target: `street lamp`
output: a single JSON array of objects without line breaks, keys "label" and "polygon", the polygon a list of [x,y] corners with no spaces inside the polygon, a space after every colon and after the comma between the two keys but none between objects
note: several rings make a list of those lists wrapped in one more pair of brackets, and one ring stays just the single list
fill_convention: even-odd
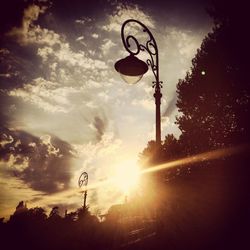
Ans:
[{"label": "street lamp", "polygon": [[83,206],[84,210],[86,210],[86,206],[87,192],[88,179],[88,175],[87,172],[82,172],[78,180],[78,184],[80,188],[82,187],[84,188],[83,193],[84,199]]},{"label": "street lamp", "polygon": [[[156,80],[152,82],[152,86],[155,90],[154,96],[155,100],[156,110],[156,145],[159,146],[161,145],[161,118],[160,111],[161,99],[162,95],[161,93],[162,83],[159,79],[159,65],[158,48],[155,40],[152,34],[149,30],[144,24],[139,21],[133,19],[129,19],[124,22],[121,29],[121,35],[124,47],[131,54],[125,58],[118,60],[115,64],[115,69],[120,73],[122,78],[129,84],[134,84],[138,82],[148,70],[148,67],[150,67]],[[125,36],[124,29],[125,31],[125,26],[129,23],[134,23],[138,24],[142,27],[142,31],[147,33],[149,37],[145,44],[139,43],[137,39],[132,35]],[[150,58],[146,60],[146,63],[135,56],[141,52],[139,51],[147,51],[150,57]],[[133,51],[131,48],[131,41],[136,47]]]}]

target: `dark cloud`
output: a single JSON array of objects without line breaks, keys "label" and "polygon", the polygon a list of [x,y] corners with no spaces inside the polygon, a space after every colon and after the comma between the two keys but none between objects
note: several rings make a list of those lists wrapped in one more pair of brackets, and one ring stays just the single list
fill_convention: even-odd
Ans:
[{"label": "dark cloud", "polygon": [[[93,25],[92,21],[96,22],[101,19],[102,20],[110,8],[110,4],[106,1],[102,0],[88,1],[76,0],[72,1],[64,0],[53,0],[46,6],[49,6],[45,14],[39,18],[39,24],[60,34],[62,33],[67,36],[67,38],[73,45],[77,35],[81,34],[91,34],[91,30]],[[79,23],[76,22],[78,19]]]},{"label": "dark cloud", "polygon": [[35,4],[41,7],[44,6],[48,6],[50,2],[35,0],[10,0],[8,1],[3,1],[1,2],[0,13],[0,24],[1,22],[0,29],[0,36],[4,34],[9,31],[12,27],[17,27],[21,26],[23,17],[23,13],[26,8],[32,4]]},{"label": "dark cloud", "polygon": [[75,18],[79,18],[88,16],[89,17],[95,18],[97,17],[97,13],[103,12],[104,9],[109,5],[107,1],[99,0],[91,1],[73,0],[75,1],[61,0],[53,0],[52,2],[51,11],[58,17],[67,21],[74,20]]},{"label": "dark cloud", "polygon": [[94,116],[94,122],[93,124],[96,130],[97,131],[96,136],[97,141],[100,141],[101,140],[107,126],[107,122],[106,118],[102,118],[102,120],[100,117],[96,116],[95,118]]},{"label": "dark cloud", "polygon": [[51,193],[68,189],[71,176],[70,171],[72,155],[72,148],[67,142],[63,141],[56,137],[47,136],[46,138],[39,138],[24,131],[10,130],[6,128],[1,128],[0,147],[0,156],[3,161],[8,161],[12,160],[15,165],[15,169],[10,169],[15,175],[29,185],[32,189],[49,193]]},{"label": "dark cloud", "polygon": [[37,77],[42,73],[39,66],[41,64],[41,60],[36,54],[36,49],[32,46],[27,46],[21,48],[12,42],[8,41],[4,44],[4,48],[0,52],[0,89],[8,90],[19,87],[22,87],[24,83],[26,83]]},{"label": "dark cloud", "polygon": [[8,31],[11,27],[15,26],[19,26],[21,24],[23,13],[23,11],[27,5],[28,4],[23,1],[17,0],[9,0],[11,1],[7,1],[1,2],[0,21],[1,25],[0,26],[0,34],[3,34]]},{"label": "dark cloud", "polygon": [[[31,3],[36,1],[14,1],[12,0],[5,5],[6,13],[0,17],[4,19],[3,22],[3,30],[1,30],[0,39],[0,89],[7,89],[7,90],[18,87],[22,87],[24,83],[26,83],[39,76],[44,75],[44,72],[40,68],[41,62],[41,58],[37,54],[38,45],[34,44],[21,44],[19,40],[25,40],[24,38],[27,34],[29,28],[32,23],[36,21],[35,14],[31,7]],[[41,9],[37,5],[38,10],[35,11],[37,12]]]}]

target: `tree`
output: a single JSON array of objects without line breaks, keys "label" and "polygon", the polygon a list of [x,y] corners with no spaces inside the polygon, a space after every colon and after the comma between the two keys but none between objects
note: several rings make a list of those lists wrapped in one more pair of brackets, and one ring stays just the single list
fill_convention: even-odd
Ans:
[{"label": "tree", "polygon": [[59,214],[59,208],[60,207],[56,206],[52,208],[50,214],[49,215],[49,219],[52,220],[57,220],[61,219],[61,216]]},{"label": "tree", "polygon": [[40,207],[37,207],[29,209],[28,214],[33,221],[36,222],[44,222],[47,218],[47,216],[44,209]]},{"label": "tree", "polygon": [[181,146],[179,142],[175,137],[173,134],[167,134],[169,135],[165,136],[165,139],[162,145],[161,153],[161,157],[164,162],[176,159],[176,158],[181,157]]},{"label": "tree", "polygon": [[157,147],[155,141],[154,142],[153,140],[148,142],[147,146],[140,155],[140,160],[139,160],[141,165],[145,167],[146,166],[155,165],[153,164],[159,163],[158,155],[156,149]]},{"label": "tree", "polygon": [[250,123],[248,118],[250,105],[250,86],[248,76],[249,44],[249,38],[246,37],[246,23],[244,23],[244,12],[241,5],[242,18],[234,9],[234,5],[227,3],[222,10],[221,4],[215,4],[213,8],[209,11],[215,21],[215,25],[213,31],[206,37],[192,62],[191,72],[187,74],[184,80],[180,80],[177,87],[178,98],[177,102],[177,106],[182,114],[177,119],[177,123],[182,133],[180,137],[180,141],[185,147],[185,152],[187,155],[221,147],[249,142],[249,129]]}]

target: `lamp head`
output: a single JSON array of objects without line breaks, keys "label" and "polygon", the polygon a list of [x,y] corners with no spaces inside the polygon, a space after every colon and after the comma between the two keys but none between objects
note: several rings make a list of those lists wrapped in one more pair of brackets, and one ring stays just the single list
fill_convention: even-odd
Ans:
[{"label": "lamp head", "polygon": [[143,61],[139,59],[135,56],[132,54],[130,54],[130,55],[124,58],[119,60],[115,63],[115,67],[116,71],[120,73],[122,78],[129,84],[134,84],[138,82],[147,71],[148,69],[148,65]]}]

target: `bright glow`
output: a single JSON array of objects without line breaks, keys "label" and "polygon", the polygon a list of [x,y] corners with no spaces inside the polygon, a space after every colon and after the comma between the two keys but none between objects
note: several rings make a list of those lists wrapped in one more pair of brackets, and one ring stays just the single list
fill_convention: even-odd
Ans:
[{"label": "bright glow", "polygon": [[136,163],[136,162],[132,160],[129,160],[115,167],[115,172],[113,180],[113,182],[124,194],[128,194],[129,192],[137,187],[139,183],[140,171],[139,167]]},{"label": "bright glow", "polygon": [[123,80],[127,83],[133,85],[131,84],[136,84],[143,76],[144,75],[135,76],[131,76],[120,74]]}]

